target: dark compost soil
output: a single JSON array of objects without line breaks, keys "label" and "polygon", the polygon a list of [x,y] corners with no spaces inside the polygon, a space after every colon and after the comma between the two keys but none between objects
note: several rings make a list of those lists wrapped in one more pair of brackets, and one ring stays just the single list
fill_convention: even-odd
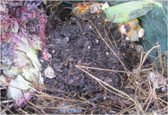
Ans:
[{"label": "dark compost soil", "polygon": [[[84,99],[91,104],[78,105],[86,109],[72,110],[68,110],[74,113],[91,113],[92,109],[94,113],[113,113],[111,108],[113,108],[113,111],[118,112],[124,107],[118,101],[122,98],[116,97],[115,93],[108,92],[99,82],[89,75],[77,68],[76,65],[85,67],[83,69],[108,84],[129,94],[134,93],[134,90],[129,88],[124,88],[124,86],[127,82],[127,75],[121,72],[112,72],[92,69],[86,68],[87,67],[91,67],[121,71],[125,71],[124,67],[119,60],[109,48],[105,42],[101,39],[100,35],[109,44],[111,48],[124,64],[127,69],[131,71],[138,65],[139,61],[139,55],[136,50],[132,47],[130,47],[131,43],[123,38],[118,30],[118,25],[114,23],[110,22],[105,22],[105,15],[102,13],[97,14],[97,13],[91,14],[93,13],[88,12],[80,16],[74,16],[71,12],[70,5],[66,4],[61,4],[51,11],[47,11],[48,16],[48,20],[46,29],[47,41],[47,47],[49,52],[52,56],[52,60],[42,62],[43,72],[48,66],[52,67],[55,73],[56,77],[51,79],[47,78],[43,73],[44,80],[44,84],[46,87],[45,93],[55,96],[63,98],[76,99]],[[61,109],[54,111],[49,109],[45,109],[45,113],[68,113]],[[32,100],[35,105],[43,104],[40,98],[35,95]],[[27,106],[23,108],[30,113],[35,113],[37,110]],[[48,105],[53,107],[64,106],[60,99],[60,103],[56,101],[56,105]],[[123,99],[123,103],[129,106],[132,104],[128,101]],[[12,111],[18,113],[17,109],[13,108],[12,107]],[[40,52],[39,54],[39,60],[41,56],[42,57]],[[40,108],[39,111],[43,111]]]},{"label": "dark compost soil", "polygon": [[[26,113],[31,114],[37,113],[44,114],[61,113],[104,114],[130,114],[135,109],[136,113],[138,109],[136,109],[137,105],[128,96],[139,98],[142,94],[135,90],[140,86],[137,86],[139,73],[137,73],[133,70],[140,66],[140,55],[134,46],[136,44],[125,40],[124,36],[120,34],[117,24],[105,21],[105,14],[101,13],[94,13],[86,12],[77,16],[72,14],[72,5],[61,2],[57,7],[52,9],[46,7],[46,14],[48,15],[48,19],[46,28],[47,48],[52,57],[51,61],[41,61],[42,67],[42,76],[44,79],[44,86],[42,85],[32,83],[32,84],[36,90],[33,96],[26,106],[21,107],[11,107],[6,113]],[[55,73],[55,77],[51,79],[45,76],[44,71],[48,66],[52,67]],[[2,100],[7,100],[7,92],[4,88],[1,94]],[[139,102],[145,107],[147,99],[142,97]],[[143,84],[141,89],[148,89],[150,85]],[[29,24],[34,25],[37,20],[30,20]],[[153,110],[153,106],[155,106],[155,102],[151,102],[149,106]],[[38,52],[39,59],[42,59],[42,52]],[[128,77],[129,70],[133,75]],[[142,64],[148,63],[148,59]],[[6,109],[9,106],[1,106]],[[112,71],[106,71],[108,70],[114,70]],[[146,72],[141,73],[142,75]],[[103,83],[99,81],[103,81]]]},{"label": "dark compost soil", "polygon": [[[49,48],[49,52],[52,56],[51,62],[47,61],[43,63],[43,69],[45,69],[48,65],[52,67],[55,71],[56,77],[52,79],[45,78],[45,85],[49,87],[53,87],[67,94],[71,93],[76,95],[76,94],[80,95],[84,94],[88,92],[91,94],[98,95],[98,94],[102,96],[101,92],[104,90],[97,81],[82,71],[75,67],[75,65],[79,65],[93,67],[108,69],[116,70],[120,70],[125,71],[122,65],[114,54],[110,50],[104,42],[98,35],[94,27],[88,20],[90,20],[96,27],[104,39],[110,44],[107,38],[106,33],[114,46],[110,45],[110,46],[123,62],[128,70],[132,70],[134,66],[136,66],[139,61],[139,59],[135,49],[129,48],[130,42],[126,41],[121,36],[118,30],[117,24],[109,22],[107,23],[110,33],[107,28],[104,31],[104,20],[105,16],[103,13],[97,14],[93,14],[89,13],[89,12],[79,17],[71,15],[71,10],[64,8],[64,5],[59,5],[53,12],[49,14],[48,22],[46,30],[47,34],[47,48]],[[121,88],[121,75],[122,79],[126,79],[124,74],[122,73],[111,72],[95,70],[91,69],[87,69],[87,71],[98,78],[114,87]],[[112,34],[114,38],[117,45],[117,49],[115,46],[111,34]],[[88,99],[92,98],[89,95],[85,95],[85,99],[87,97]],[[59,95],[60,93],[56,92],[52,95]],[[52,94],[54,92],[47,92]]]}]

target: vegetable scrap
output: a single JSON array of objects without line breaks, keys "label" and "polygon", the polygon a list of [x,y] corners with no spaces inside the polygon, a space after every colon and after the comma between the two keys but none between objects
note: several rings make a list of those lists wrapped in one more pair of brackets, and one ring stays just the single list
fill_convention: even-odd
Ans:
[{"label": "vegetable scrap", "polygon": [[[102,11],[106,14],[106,17],[108,21],[113,21],[115,23],[124,23],[140,17],[145,15],[154,8],[154,6],[152,2],[142,1],[130,1],[132,2],[127,2],[123,3],[113,6],[110,7]],[[114,20],[110,20],[113,19],[114,16],[115,17]]]},{"label": "vegetable scrap", "polygon": [[32,96],[33,95],[29,92],[25,92],[28,91],[32,90],[31,89],[30,85],[31,83],[27,81],[22,77],[24,76],[19,75],[14,79],[13,79],[9,82],[8,91],[8,97],[14,99],[16,104],[14,105],[17,106],[22,107],[27,104],[27,100],[30,100]]},{"label": "vegetable scrap", "polygon": [[87,12],[94,13],[101,13],[102,11],[103,10],[104,10],[109,7],[108,3],[107,2],[103,3],[93,2],[84,2],[80,3],[76,4],[78,5],[73,5],[74,9],[72,11],[73,14],[76,15],[83,14]]},{"label": "vegetable scrap", "polygon": [[78,3],[76,7],[74,4],[74,9],[72,10],[73,14],[77,15],[81,13],[83,13],[89,9],[89,4],[91,3],[87,2],[81,2],[83,3]]},{"label": "vegetable scrap", "polygon": [[[0,4],[2,13],[1,16],[3,18],[2,22],[1,31],[2,40],[0,49],[1,53],[0,62],[2,65],[0,79],[1,90],[3,90],[3,97],[1,101],[3,111],[11,113],[41,113],[45,114],[60,113],[68,113],[73,114],[80,113],[89,114],[87,113],[100,114],[129,114],[140,113],[163,110],[166,108],[166,100],[167,82],[165,69],[166,67],[157,68],[157,62],[156,66],[150,63],[147,58],[148,52],[146,53],[141,45],[140,45],[135,42],[144,37],[145,31],[139,24],[138,17],[141,15],[134,13],[136,12],[144,14],[149,11],[152,5],[145,2],[138,2],[138,4],[131,3],[133,7],[137,5],[140,9],[134,9],[130,11],[126,8],[128,12],[121,14],[121,18],[117,15],[113,16],[106,22],[104,13],[109,7],[108,3],[88,2],[84,2],[74,5],[73,10],[74,15],[72,15],[72,7],[73,2],[52,2],[42,1],[46,3],[37,7],[41,2],[31,2],[8,2]],[[125,13],[129,18],[130,19],[124,17]],[[115,22],[117,17],[120,22]],[[40,10],[39,8],[45,9],[47,11]],[[142,108],[140,107],[138,103],[142,104]],[[13,109],[13,102],[15,102],[15,105]],[[158,104],[159,100],[163,101]],[[84,21],[82,17],[85,17]],[[163,56],[161,55],[158,59]],[[38,55],[36,54],[40,51]]]},{"label": "vegetable scrap", "polygon": [[167,83],[165,82],[167,82],[166,78],[157,72],[150,72],[148,75],[148,79],[154,88],[158,89],[161,88],[167,88],[167,85],[166,87]]},{"label": "vegetable scrap", "polygon": [[119,30],[123,38],[125,34],[127,36],[126,39],[127,40],[133,42],[139,41],[139,38],[143,38],[144,34],[145,34],[145,30],[142,28],[141,27],[139,24],[139,23],[138,19],[134,19],[134,20],[127,22],[126,23],[118,24],[119,26]]},{"label": "vegetable scrap", "polygon": [[51,61],[52,58],[50,57],[52,57],[50,53],[49,55],[48,48],[45,47],[42,52],[42,56],[40,60],[42,62],[47,61]]},{"label": "vegetable scrap", "polygon": [[8,86],[6,83],[5,86],[9,89],[7,90],[8,98],[12,98],[15,102],[15,106],[23,107],[27,102],[27,100],[30,100],[32,96],[31,92],[33,92],[31,85],[32,82],[39,84],[43,84],[43,79],[41,75],[41,71],[42,67],[37,56],[37,51],[42,50],[46,45],[45,31],[45,26],[47,21],[47,17],[43,10],[42,9],[40,10],[37,6],[42,2],[21,2],[5,1],[0,4],[1,7],[2,5],[1,14],[1,36],[2,38],[0,44],[1,42],[1,54],[0,61],[2,65],[1,72],[2,70],[2,74],[0,77],[0,81],[3,82],[8,83]]}]

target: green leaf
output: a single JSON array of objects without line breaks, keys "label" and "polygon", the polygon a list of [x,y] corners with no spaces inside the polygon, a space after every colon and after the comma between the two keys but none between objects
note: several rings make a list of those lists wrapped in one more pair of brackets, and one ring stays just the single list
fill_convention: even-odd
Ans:
[{"label": "green leaf", "polygon": [[150,11],[153,9],[153,3],[149,2],[141,1],[135,1],[131,2],[128,2],[116,5],[111,7],[104,10],[104,13],[106,14],[106,18],[110,21],[115,15],[115,17],[113,21],[115,23],[122,23],[127,22],[134,19],[145,15]]},{"label": "green leaf", "polygon": [[26,54],[27,54],[27,55],[30,59],[33,64],[33,65],[37,70],[41,70],[41,65],[39,61],[37,56],[36,51],[31,45],[30,47]]},{"label": "green leaf", "polygon": [[[168,47],[167,38],[167,11],[168,9],[167,2],[161,1],[163,2],[153,2],[154,6],[154,9],[147,15],[140,18],[139,17],[140,25],[145,29],[146,33],[143,40],[141,42],[145,50],[147,51],[152,48],[155,44],[157,41],[161,46],[161,50],[162,52],[167,51],[167,45]],[[157,51],[152,51],[151,54],[152,55],[156,57],[158,56],[158,55]],[[151,62],[152,61],[155,59],[151,58]]]}]

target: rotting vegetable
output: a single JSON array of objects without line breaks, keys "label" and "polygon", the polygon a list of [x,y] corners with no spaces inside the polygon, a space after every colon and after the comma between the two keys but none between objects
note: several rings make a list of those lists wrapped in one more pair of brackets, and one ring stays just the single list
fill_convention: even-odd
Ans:
[{"label": "rotting vegetable", "polygon": [[[37,51],[41,50],[46,46],[45,33],[45,26],[47,21],[47,17],[44,13],[44,11],[37,8],[37,7],[41,2],[32,3],[28,2],[13,2],[5,1],[0,4],[1,10],[1,38],[2,38],[0,43],[1,47],[0,52],[1,50],[1,55],[0,60],[2,67],[1,69],[2,73],[0,77],[0,85],[7,86],[8,83],[8,97],[13,99],[15,102],[15,106],[20,106],[20,107],[24,106],[27,102],[27,100],[31,99],[33,90],[32,89],[31,84],[32,82],[40,84],[43,84],[43,79],[41,76],[41,65],[38,59],[37,55]],[[6,80],[6,79],[10,79],[11,80]]]},{"label": "rotting vegetable", "polygon": [[128,22],[122,24],[118,24],[119,26],[119,30],[123,38],[124,35],[128,36],[126,38],[126,40],[133,42],[139,41],[139,38],[143,38],[144,34],[145,34],[145,30],[142,28],[141,27],[139,24],[139,23],[138,19],[133,19],[135,20],[132,20]]}]

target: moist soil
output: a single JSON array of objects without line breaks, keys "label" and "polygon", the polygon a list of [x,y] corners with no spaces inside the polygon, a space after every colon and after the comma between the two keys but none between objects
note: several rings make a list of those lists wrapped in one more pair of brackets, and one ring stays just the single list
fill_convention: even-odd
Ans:
[{"label": "moist soil", "polygon": [[[107,100],[110,99],[116,100],[114,98],[115,94],[107,92],[105,94],[103,86],[89,75],[77,68],[76,65],[80,66],[84,66],[83,70],[85,70],[99,79],[114,87],[123,91],[129,94],[133,93],[134,91],[128,88],[123,88],[123,83],[127,83],[127,75],[123,73],[98,70],[86,68],[87,67],[92,67],[106,69],[124,71],[124,68],[114,53],[115,52],[120,59],[124,64],[127,69],[131,71],[138,65],[139,61],[139,55],[134,48],[130,48],[131,43],[123,38],[118,30],[118,25],[114,23],[104,21],[105,17],[104,13],[92,13],[88,12],[82,15],[78,16],[71,14],[71,10],[69,5],[65,4],[61,4],[56,8],[52,11],[47,12],[49,16],[47,25],[46,29],[47,37],[47,47],[49,52],[52,56],[52,61],[44,61],[42,64],[44,71],[48,66],[52,67],[55,73],[56,77],[51,79],[47,78],[43,73],[45,87],[46,86],[48,88],[47,92],[51,95],[64,97],[64,95],[79,96],[84,98],[93,102],[99,102],[103,103],[106,95]],[[112,52],[101,38],[100,35],[108,43],[110,47],[114,52]],[[102,112],[96,112],[99,113],[104,113]],[[100,34],[99,36],[98,31]]]}]

